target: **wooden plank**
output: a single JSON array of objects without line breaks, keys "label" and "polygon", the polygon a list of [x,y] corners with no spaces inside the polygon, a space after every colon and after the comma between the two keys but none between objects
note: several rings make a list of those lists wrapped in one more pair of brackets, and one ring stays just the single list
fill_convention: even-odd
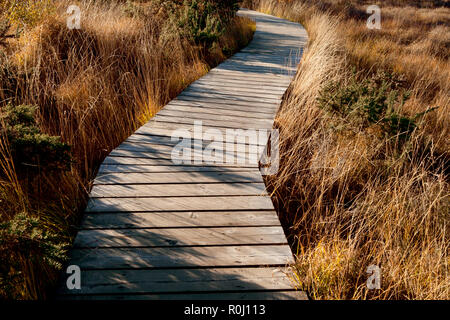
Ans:
[{"label": "wooden plank", "polygon": [[269,115],[265,116],[264,118],[248,117],[248,112],[245,116],[242,114],[223,114],[220,112],[211,113],[205,112],[200,108],[197,108],[196,111],[191,110],[189,113],[185,108],[184,110],[179,107],[177,108],[167,109],[163,109],[158,112],[156,116],[162,117],[162,116],[166,117],[183,118],[192,120],[195,119],[195,120],[234,121],[240,123],[248,124],[249,122],[253,124],[255,128],[258,128],[257,124],[261,123],[265,126],[267,124],[273,125],[273,117],[269,119]]},{"label": "wooden plank", "polygon": [[111,184],[115,185],[120,184],[154,184],[197,183],[216,183],[251,182],[264,183],[261,174],[257,171],[253,170],[251,171],[241,171],[225,172],[215,171],[193,172],[180,172],[158,173],[100,173],[95,179],[94,184]]},{"label": "wooden plank", "polygon": [[[164,163],[160,161],[170,161],[174,164],[187,165],[195,164],[214,165],[221,165],[226,166],[234,164],[237,164],[245,166],[251,166],[258,167],[258,162],[261,157],[255,154],[243,154],[237,153],[228,155],[221,152],[220,151],[214,155],[209,155],[199,151],[189,154],[180,153],[180,155],[173,157],[169,154],[157,154],[153,152],[148,153],[125,150],[115,150],[111,152],[109,157],[120,157],[155,160],[149,163]],[[141,163],[145,165],[145,162]]]},{"label": "wooden plank", "polygon": [[[194,124],[193,120],[190,124],[184,123],[175,123],[167,122],[151,121],[146,124],[140,127],[136,132],[137,134],[156,135],[166,135],[167,137],[176,136],[182,137],[186,136],[180,131],[186,131],[184,132],[189,133],[189,137],[197,139],[194,135]],[[201,132],[205,133],[208,129],[219,130],[225,138],[227,134],[233,135],[236,137],[242,136],[242,133],[254,133],[256,128],[239,128],[232,124],[231,123],[232,127],[220,126],[209,126],[203,123],[201,128],[196,129]],[[268,130],[268,127],[263,129]],[[202,129],[203,131],[199,130]],[[254,144],[255,142],[251,143]]]},{"label": "wooden plank", "polygon": [[149,184],[127,185],[94,185],[90,195],[93,198],[97,198],[130,197],[159,197],[182,196],[227,196],[250,195],[267,195],[264,183],[220,183],[212,183],[206,184],[196,183],[187,185],[183,184]]},{"label": "wooden plank", "polygon": [[242,53],[242,55],[234,55],[232,61],[243,66],[249,66],[253,67],[256,66],[276,68],[281,68],[279,69],[288,68],[296,68],[298,63],[297,59],[294,57],[278,57],[275,55],[252,55],[248,53]]},{"label": "wooden plank", "polygon": [[235,100],[231,100],[223,99],[219,97],[212,97],[194,96],[184,95],[183,96],[179,96],[173,101],[184,101],[191,102],[189,101],[198,102],[207,102],[227,106],[228,108],[237,107],[242,110],[242,109],[251,110],[255,110],[263,108],[274,110],[279,106],[279,103],[274,101],[270,102],[264,101],[259,101]]},{"label": "wooden plank", "polygon": [[[259,128],[255,125],[261,123],[264,126],[273,123],[273,118],[275,114],[274,109],[264,114],[260,114],[253,116],[247,112],[243,114],[244,110],[243,109],[237,110],[228,109],[228,107],[218,109],[215,107],[211,108],[207,106],[200,106],[178,105],[170,103],[168,109],[164,108],[158,112],[155,116],[168,116],[173,115],[177,116],[181,115],[182,117],[190,120],[189,123],[193,125],[193,120],[206,120],[218,122],[221,121],[227,122],[232,121],[238,124],[242,124],[245,126],[250,124],[255,128]],[[189,109],[194,113],[188,112],[183,107],[197,108],[195,109]],[[214,122],[213,126],[222,126]],[[227,126],[221,125],[225,127]]]},{"label": "wooden plank", "polygon": [[230,152],[219,150],[215,151],[211,150],[211,154],[206,153],[202,150],[194,150],[189,153],[183,153],[183,149],[173,155],[170,153],[163,152],[159,153],[154,151],[149,152],[143,151],[138,151],[115,149],[110,153],[110,157],[146,158],[160,160],[164,159],[169,160],[174,164],[186,165],[195,164],[203,164],[207,165],[212,164],[225,165],[237,163],[248,165],[254,165],[256,166],[260,158],[259,154],[236,152]]},{"label": "wooden plank", "polygon": [[175,293],[163,294],[162,293],[156,294],[142,294],[92,295],[71,295],[59,296],[58,299],[63,300],[69,299],[72,300],[124,300],[122,301],[131,300],[225,300],[229,301],[236,300],[240,300],[244,301],[249,300],[308,300],[306,293],[302,291],[295,291],[291,290],[281,291],[269,291],[265,290],[263,291],[250,291],[228,292],[187,293],[179,294]]},{"label": "wooden plank", "polygon": [[275,93],[285,92],[288,86],[281,84],[277,82],[263,81],[248,81],[245,77],[237,78],[231,78],[228,76],[222,76],[219,74],[212,75],[208,74],[196,81],[194,84],[204,85],[218,85],[223,84],[227,87],[234,87],[236,86],[256,90],[258,89],[264,91],[264,92],[271,91]]},{"label": "wooden plank", "polygon": [[268,104],[250,104],[244,105],[236,103],[231,104],[229,103],[223,103],[223,101],[217,100],[201,100],[189,99],[189,96],[184,99],[174,99],[169,102],[166,107],[170,105],[183,106],[193,106],[206,108],[210,108],[217,109],[219,113],[223,110],[234,111],[251,111],[256,113],[269,114],[275,115],[277,109],[274,105]]},{"label": "wooden plank", "polygon": [[245,79],[258,82],[265,82],[266,80],[271,82],[275,82],[279,85],[284,85],[288,86],[290,84],[291,80],[289,76],[283,74],[267,73],[252,73],[247,71],[229,70],[219,67],[214,68],[209,71],[208,75],[215,76],[219,76],[224,78],[235,79]]},{"label": "wooden plank", "polygon": [[268,79],[272,76],[279,77],[280,82],[286,82],[286,88],[289,84],[289,81],[286,81],[296,73],[294,71],[287,73],[289,72],[280,73],[282,72],[275,72],[271,69],[264,70],[260,75],[256,68],[253,70],[244,70],[236,68],[221,68],[218,67],[210,71],[211,74],[220,74],[221,77],[234,79],[238,79],[244,77],[250,81],[263,82]]},{"label": "wooden plank", "polygon": [[295,68],[287,63],[286,58],[276,58],[272,56],[271,59],[267,59],[264,61],[250,60],[242,59],[238,57],[236,58],[230,59],[221,64],[218,68],[224,68],[228,70],[228,67],[232,66],[239,70],[244,69],[248,69],[251,75],[258,75],[262,74],[264,75],[271,74],[271,72],[266,70],[274,70],[276,75],[278,70],[284,70],[288,68]]},{"label": "wooden plank", "polygon": [[231,103],[239,102],[240,103],[247,103],[252,102],[272,104],[278,105],[282,102],[280,98],[271,98],[248,96],[241,96],[223,93],[221,92],[210,93],[200,92],[196,92],[192,90],[187,90],[189,91],[184,91],[179,94],[177,98],[181,100],[187,97],[195,99],[218,99],[224,102]]},{"label": "wooden plank", "polygon": [[266,226],[279,225],[279,221],[276,213],[272,210],[266,211],[213,211],[191,212],[128,212],[106,213],[90,213],[85,214],[80,229],[102,229],[125,228],[142,228],[195,227],[239,226]]},{"label": "wooden plank", "polygon": [[289,63],[288,57],[279,58],[273,57],[264,61],[253,59],[249,59],[234,57],[233,58],[221,64],[218,68],[226,68],[228,71],[228,67],[232,66],[239,70],[244,69],[244,70],[248,69],[250,72],[250,74],[266,74],[272,72],[266,72],[266,70],[274,70],[276,75],[278,73],[275,71],[283,71],[287,69],[294,69],[295,72],[295,66]]},{"label": "wooden plank", "polygon": [[218,115],[238,117],[241,116],[246,116],[248,120],[252,118],[259,119],[274,119],[275,111],[267,113],[251,113],[249,117],[249,112],[241,110],[220,109],[213,107],[208,107],[208,105],[198,105],[194,106],[184,105],[177,105],[174,103],[165,106],[158,114],[167,114],[182,113],[189,114],[187,113],[210,115]]},{"label": "wooden plank", "polygon": [[271,74],[276,75],[291,75],[295,74],[296,70],[295,68],[267,66],[255,66],[243,65],[239,63],[231,63],[231,62],[226,65],[222,65],[217,67],[220,71],[237,72],[241,72],[247,75],[253,75],[259,78],[260,74],[269,75]]},{"label": "wooden plank", "polygon": [[289,57],[278,57],[275,55],[264,55],[266,56],[258,55],[251,55],[247,53],[242,53],[247,55],[245,56],[235,55],[232,60],[229,60],[230,63],[226,65],[234,64],[239,66],[248,67],[263,67],[261,68],[267,67],[276,69],[277,68],[283,69],[284,68],[291,68],[295,67],[290,61]]},{"label": "wooden plank", "polygon": [[[265,147],[261,141],[267,141],[268,134],[267,136],[261,135],[260,144],[258,145],[254,144],[248,145],[224,142],[219,141],[197,140],[183,141],[189,144],[182,149],[190,150],[190,152],[194,154],[196,150],[202,151],[213,148],[218,151],[223,153],[224,156],[236,153],[236,151],[259,155],[263,152]],[[167,144],[161,144],[143,143],[136,141],[125,141],[115,149],[110,154],[114,155],[115,152],[124,150],[136,152],[144,154],[154,154],[158,156],[166,155],[171,156],[174,149],[182,141],[178,139]],[[256,141],[260,137],[256,134]]]},{"label": "wooden plank", "polygon": [[288,244],[281,226],[259,227],[231,227],[209,228],[195,228],[143,229],[90,230],[83,230],[79,231],[74,243],[74,247],[79,248],[96,248],[119,247],[169,247],[192,246],[235,245],[268,244]]},{"label": "wooden plank", "polygon": [[253,95],[265,94],[269,92],[273,95],[281,96],[285,93],[286,89],[285,87],[275,88],[265,85],[257,85],[249,86],[236,83],[235,84],[221,81],[216,81],[210,80],[208,81],[197,81],[190,85],[190,87],[195,88],[206,90],[215,90],[219,87],[223,88],[223,90],[235,92],[242,94],[247,93]]},{"label": "wooden plank", "polygon": [[[129,172],[138,172],[142,173],[159,172],[203,172],[207,171],[218,172],[227,172],[244,171],[244,168],[236,166],[232,167],[218,166],[190,165],[189,166],[183,165],[126,165],[102,164],[99,169],[98,173],[116,173],[120,172],[124,173]],[[246,171],[260,171],[256,168],[245,168]]]},{"label": "wooden plank", "polygon": [[[103,165],[149,165],[160,166],[158,165],[166,166],[175,165],[170,158],[147,158],[125,157],[119,157],[109,156],[103,161]],[[249,168],[254,169],[258,168],[258,163],[253,163],[247,162],[243,164],[238,164],[236,163],[232,164],[228,163],[220,164],[215,164],[215,166],[229,167],[232,166],[242,168]],[[205,163],[203,165],[211,165]]]},{"label": "wooden plank", "polygon": [[[252,129],[256,130],[263,129],[271,129],[273,125],[273,120],[259,119],[250,119],[248,120],[242,119],[238,121],[217,119],[218,120],[199,118],[201,119],[192,118],[188,116],[184,117],[181,119],[179,118],[162,115],[157,114],[148,124],[151,125],[154,123],[169,123],[194,125],[194,121],[201,121],[203,126],[214,127],[222,128],[222,127],[242,129]],[[221,134],[225,137],[225,131]]]},{"label": "wooden plank", "polygon": [[71,253],[71,263],[80,266],[81,270],[92,269],[125,269],[160,268],[213,267],[240,266],[282,266],[293,263],[293,257],[288,245],[261,245],[263,246],[251,245],[253,246],[193,247],[146,248],[109,248],[87,249],[73,249]]},{"label": "wooden plank", "polygon": [[71,294],[119,294],[170,293],[185,292],[195,293],[221,291],[235,291],[237,292],[245,290],[288,290],[292,289],[292,282],[284,272],[283,268],[238,268],[216,269],[213,268],[209,269],[196,269],[144,270],[91,270],[83,271],[83,284],[81,290],[69,290],[65,289],[60,293]]},{"label": "wooden plank", "polygon": [[159,198],[90,198],[85,212],[119,212],[123,211],[130,212],[161,211],[196,211],[227,210],[273,210],[273,205],[269,197],[259,196],[213,196],[209,197],[181,197]]},{"label": "wooden plank", "polygon": [[183,92],[187,93],[198,94],[205,96],[212,96],[219,95],[222,97],[226,97],[238,99],[247,98],[256,99],[256,101],[263,101],[260,99],[267,99],[270,101],[275,100],[279,103],[283,93],[277,94],[271,91],[260,92],[256,93],[247,91],[243,93],[237,90],[232,89],[228,89],[225,87],[219,87],[212,88],[214,87],[204,88],[193,85],[186,88]]},{"label": "wooden plank", "polygon": [[169,135],[172,136],[178,128],[188,126],[194,127],[196,121],[198,122],[197,127],[203,126],[203,135],[206,130],[212,129],[216,131],[219,130],[224,137],[226,133],[226,129],[231,129],[238,130],[236,129],[246,130],[250,129],[254,130],[265,129],[271,129],[272,127],[273,121],[266,119],[242,119],[239,121],[228,120],[195,118],[187,116],[178,122],[172,117],[157,114],[143,126],[151,127],[159,126],[164,128],[166,126],[174,131]]},{"label": "wooden plank", "polygon": [[[150,133],[143,129],[140,133],[134,134],[125,140],[124,143],[142,144],[147,144],[168,145],[173,146],[178,144],[183,139],[189,139],[192,145],[201,145],[206,146],[212,142],[214,137],[202,134],[201,140],[195,136],[192,130],[192,126],[182,124],[181,129],[186,130],[186,133],[182,132],[178,132],[175,134],[170,130],[156,127],[154,133]],[[234,139],[234,143],[230,142],[226,142],[226,146],[233,144],[243,144],[264,146],[268,143],[263,140],[261,134],[261,139],[256,139],[259,141],[250,141],[246,137],[245,141],[241,136],[251,132],[244,131],[225,131],[225,134],[229,134]],[[173,141],[171,135],[174,135],[175,139]]]}]

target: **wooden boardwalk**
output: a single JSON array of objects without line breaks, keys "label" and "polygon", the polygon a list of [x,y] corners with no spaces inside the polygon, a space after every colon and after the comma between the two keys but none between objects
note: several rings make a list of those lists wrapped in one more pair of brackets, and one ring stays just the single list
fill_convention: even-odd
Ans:
[{"label": "wooden boardwalk", "polygon": [[[270,198],[267,194],[255,156],[260,157],[267,141],[224,142],[215,150],[223,151],[235,161],[224,163],[192,163],[174,164],[172,154],[173,148],[180,140],[172,141],[174,130],[187,137],[195,133],[193,121],[201,121],[203,132],[213,129],[223,132],[227,129],[270,129],[283,95],[292,79],[307,39],[306,31],[299,25],[272,16],[241,9],[240,14],[248,15],[257,22],[253,41],[244,49],[192,84],[110,154],[104,161],[95,180],[88,205],[71,253],[70,265],[78,265],[81,269],[81,290],[68,290],[64,283],[58,292],[58,298],[69,299],[304,299],[306,294],[294,290],[292,283],[285,273],[285,267],[293,262],[293,256]],[[202,150],[213,138],[204,137],[205,141],[195,141],[191,147],[194,157],[199,154],[208,158]],[[240,145],[247,151],[243,156],[228,151]]]}]

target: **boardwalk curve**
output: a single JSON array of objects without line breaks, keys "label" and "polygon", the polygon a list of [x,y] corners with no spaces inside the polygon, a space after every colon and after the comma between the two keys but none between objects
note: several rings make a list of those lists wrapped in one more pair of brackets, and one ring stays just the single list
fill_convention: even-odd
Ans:
[{"label": "boardwalk curve", "polygon": [[[305,299],[304,293],[295,291],[283,268],[295,261],[270,198],[267,194],[260,171],[252,153],[259,157],[267,143],[235,142],[231,143],[236,149],[240,143],[247,151],[241,164],[235,154],[233,164],[173,164],[172,149],[179,141],[172,141],[173,131],[183,129],[180,136],[192,134],[194,121],[201,121],[203,130],[250,129],[271,129],[282,97],[293,77],[307,39],[306,31],[299,25],[282,19],[248,10],[241,10],[238,14],[247,15],[257,22],[253,41],[244,49],[193,83],[111,153],[104,161],[95,180],[83,220],[71,251],[70,265],[78,265],[81,269],[81,289],[68,290],[64,282],[58,292],[61,299]],[[199,148],[192,144],[192,155],[201,152],[205,142]],[[226,142],[220,146],[226,154],[230,143]]]}]

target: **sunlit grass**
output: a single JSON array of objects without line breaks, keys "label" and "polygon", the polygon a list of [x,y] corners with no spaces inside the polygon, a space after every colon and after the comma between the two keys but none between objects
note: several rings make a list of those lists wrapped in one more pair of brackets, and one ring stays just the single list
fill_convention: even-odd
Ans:
[{"label": "sunlit grass", "polygon": [[[429,7],[420,9],[415,7],[413,1],[384,1],[378,3],[382,8],[382,30],[370,30],[366,28],[365,5],[363,1],[311,1],[307,0],[279,1],[264,0],[246,3],[253,8],[302,23],[308,31],[309,43],[290,91],[275,121],[281,132],[281,161],[278,176],[266,180],[282,221],[290,233],[290,240],[297,257],[295,276],[299,289],[307,290],[313,299],[449,299],[450,295],[448,266],[450,194],[448,171],[450,152],[448,141],[450,128],[448,32],[450,9]],[[400,87],[412,95],[398,111],[407,118],[435,107],[439,107],[417,120],[417,127],[404,144],[398,136],[384,137],[376,123],[364,128],[350,118],[342,118],[320,109],[317,99],[325,86],[331,81],[340,83],[340,88],[346,88],[354,70],[360,82],[381,70],[396,73],[401,80]],[[374,264],[381,268],[381,290],[367,290],[367,266]]]}]

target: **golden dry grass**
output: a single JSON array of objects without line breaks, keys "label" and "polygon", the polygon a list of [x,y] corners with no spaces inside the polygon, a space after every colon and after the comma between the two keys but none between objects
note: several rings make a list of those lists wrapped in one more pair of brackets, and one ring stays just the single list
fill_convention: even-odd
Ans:
[{"label": "golden dry grass", "polygon": [[[303,23],[311,38],[295,79],[276,119],[276,124],[281,132],[281,161],[279,174],[267,181],[284,226],[289,231],[291,243],[297,254],[294,277],[299,288],[305,290],[315,299],[449,299],[449,234],[450,194],[448,170],[449,162],[449,87],[448,34],[450,9],[388,6],[382,4],[382,30],[370,30],[365,27],[365,8],[360,2],[338,1],[323,1],[320,6],[311,1],[279,1],[261,0],[246,4],[252,8]],[[338,81],[343,87],[350,80],[352,67],[356,69],[359,79],[368,78],[379,70],[394,71],[404,78],[403,88],[411,91],[412,96],[399,112],[406,115],[414,115],[436,105],[440,107],[423,117],[407,143],[400,146],[395,139],[380,138],[374,127],[364,130],[356,126],[337,126],[334,117],[318,107],[317,99],[323,87],[330,81]],[[367,290],[367,266],[381,266],[381,290]]]}]

